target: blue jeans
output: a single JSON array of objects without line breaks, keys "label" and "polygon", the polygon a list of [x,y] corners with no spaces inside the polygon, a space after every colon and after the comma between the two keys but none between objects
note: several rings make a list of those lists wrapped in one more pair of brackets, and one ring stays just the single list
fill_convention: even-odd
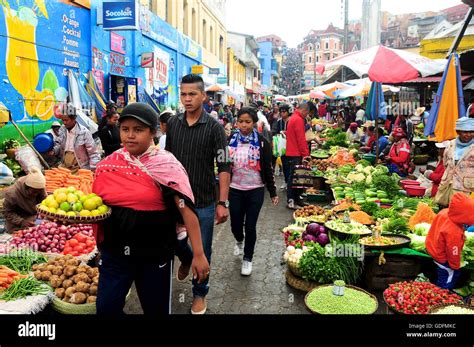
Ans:
[{"label": "blue jeans", "polygon": [[[212,249],[213,233],[215,220],[215,216],[216,208],[214,204],[204,208],[200,208],[196,209],[200,223],[201,235],[204,251],[209,264],[211,264]],[[197,280],[193,280],[193,297],[206,297],[209,291],[209,277],[202,284],[198,284]]]},{"label": "blue jeans", "polygon": [[437,267],[437,275],[438,273],[437,281],[436,285],[441,288],[445,289],[449,289],[451,290],[455,288],[456,283],[459,278],[461,271],[459,270],[454,270],[450,268],[448,263],[442,264],[440,264],[435,261],[435,263]]},{"label": "blue jeans", "polygon": [[111,255],[101,249],[101,258],[99,268],[99,281],[96,306],[98,315],[108,315],[112,316],[124,314],[123,309],[125,305],[126,296],[135,280],[137,292],[143,311],[145,315],[169,315],[171,312],[171,306],[170,297],[171,293],[172,259],[163,265],[158,262],[147,261],[129,256],[119,256]]},{"label": "blue jeans", "polygon": [[[245,240],[244,255],[243,259],[252,262],[257,236],[256,226],[260,211],[264,201],[265,188],[259,188],[247,191],[244,191],[231,188],[229,196],[230,204],[231,229],[236,241],[241,242]],[[245,237],[244,234],[244,224],[245,226]]]}]

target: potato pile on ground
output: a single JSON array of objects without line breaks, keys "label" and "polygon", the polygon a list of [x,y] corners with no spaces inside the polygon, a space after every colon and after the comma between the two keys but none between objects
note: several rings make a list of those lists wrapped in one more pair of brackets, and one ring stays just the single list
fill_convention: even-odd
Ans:
[{"label": "potato pile on ground", "polygon": [[48,281],[55,291],[55,295],[60,299],[68,303],[75,304],[91,304],[96,302],[99,276],[99,272],[98,268],[93,268],[87,265],[81,265],[79,260],[70,255],[67,255],[50,260],[46,263],[33,266],[34,275],[37,280]]}]

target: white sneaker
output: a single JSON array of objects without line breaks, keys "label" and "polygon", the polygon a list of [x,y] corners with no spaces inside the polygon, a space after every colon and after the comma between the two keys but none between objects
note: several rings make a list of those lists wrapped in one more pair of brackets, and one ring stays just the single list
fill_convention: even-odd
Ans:
[{"label": "white sneaker", "polygon": [[244,243],[242,242],[236,242],[234,248],[234,255],[237,256],[243,255],[244,247]]},{"label": "white sneaker", "polygon": [[252,272],[252,262],[244,260],[243,259],[241,271],[241,275],[246,276],[250,276]]},{"label": "white sneaker", "polygon": [[286,183],[284,184],[280,187],[280,190],[286,190],[287,188],[287,184]]},{"label": "white sneaker", "polygon": [[294,210],[295,208],[295,204],[293,199],[290,199],[288,202],[287,207],[290,209]]}]

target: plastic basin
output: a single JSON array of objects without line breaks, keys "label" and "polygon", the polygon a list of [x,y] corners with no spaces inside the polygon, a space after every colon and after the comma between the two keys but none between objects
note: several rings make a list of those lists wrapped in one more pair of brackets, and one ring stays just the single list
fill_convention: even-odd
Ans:
[{"label": "plastic basin", "polygon": [[420,186],[420,182],[413,180],[401,180],[400,183],[401,184],[403,189],[406,190],[405,188],[408,186]]},{"label": "plastic basin", "polygon": [[427,189],[426,187],[416,186],[411,186],[409,185],[405,187],[405,191],[406,191],[408,196],[415,197],[423,197],[425,194]]}]

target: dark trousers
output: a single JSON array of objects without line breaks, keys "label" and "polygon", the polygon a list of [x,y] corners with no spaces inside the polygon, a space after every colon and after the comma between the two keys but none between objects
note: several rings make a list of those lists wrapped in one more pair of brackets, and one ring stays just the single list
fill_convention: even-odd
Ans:
[{"label": "dark trousers", "polygon": [[290,173],[288,180],[287,197],[287,201],[292,200],[296,203],[300,200],[300,196],[302,192],[301,189],[296,189],[292,188],[294,172],[295,168],[297,165],[301,165],[302,161],[302,157],[287,157],[288,165],[288,169]]},{"label": "dark trousers", "polygon": [[264,188],[253,189],[255,190],[244,191],[231,188],[229,193],[231,228],[233,234],[237,242],[242,242],[245,238],[244,255],[243,260],[252,261],[257,237],[257,232],[256,228],[258,217],[264,201]]},{"label": "dark trousers", "polygon": [[170,298],[171,292],[172,260],[162,264],[148,260],[147,261],[129,256],[116,256],[108,254],[107,252],[101,251],[101,259],[99,263],[99,280],[97,300],[97,315],[123,315],[126,297],[134,281],[137,292],[144,314],[149,315],[169,315],[171,312],[171,303]]},{"label": "dark trousers", "polygon": [[289,183],[290,171],[291,173],[288,161],[288,157],[286,156],[281,156],[281,158],[283,169],[284,176],[285,182],[286,183],[288,184]]},{"label": "dark trousers", "polygon": [[454,270],[450,268],[448,263],[440,264],[435,261],[435,263],[437,266],[437,281],[436,285],[441,288],[451,290],[455,288],[457,280],[459,279],[461,272],[460,270]]}]

